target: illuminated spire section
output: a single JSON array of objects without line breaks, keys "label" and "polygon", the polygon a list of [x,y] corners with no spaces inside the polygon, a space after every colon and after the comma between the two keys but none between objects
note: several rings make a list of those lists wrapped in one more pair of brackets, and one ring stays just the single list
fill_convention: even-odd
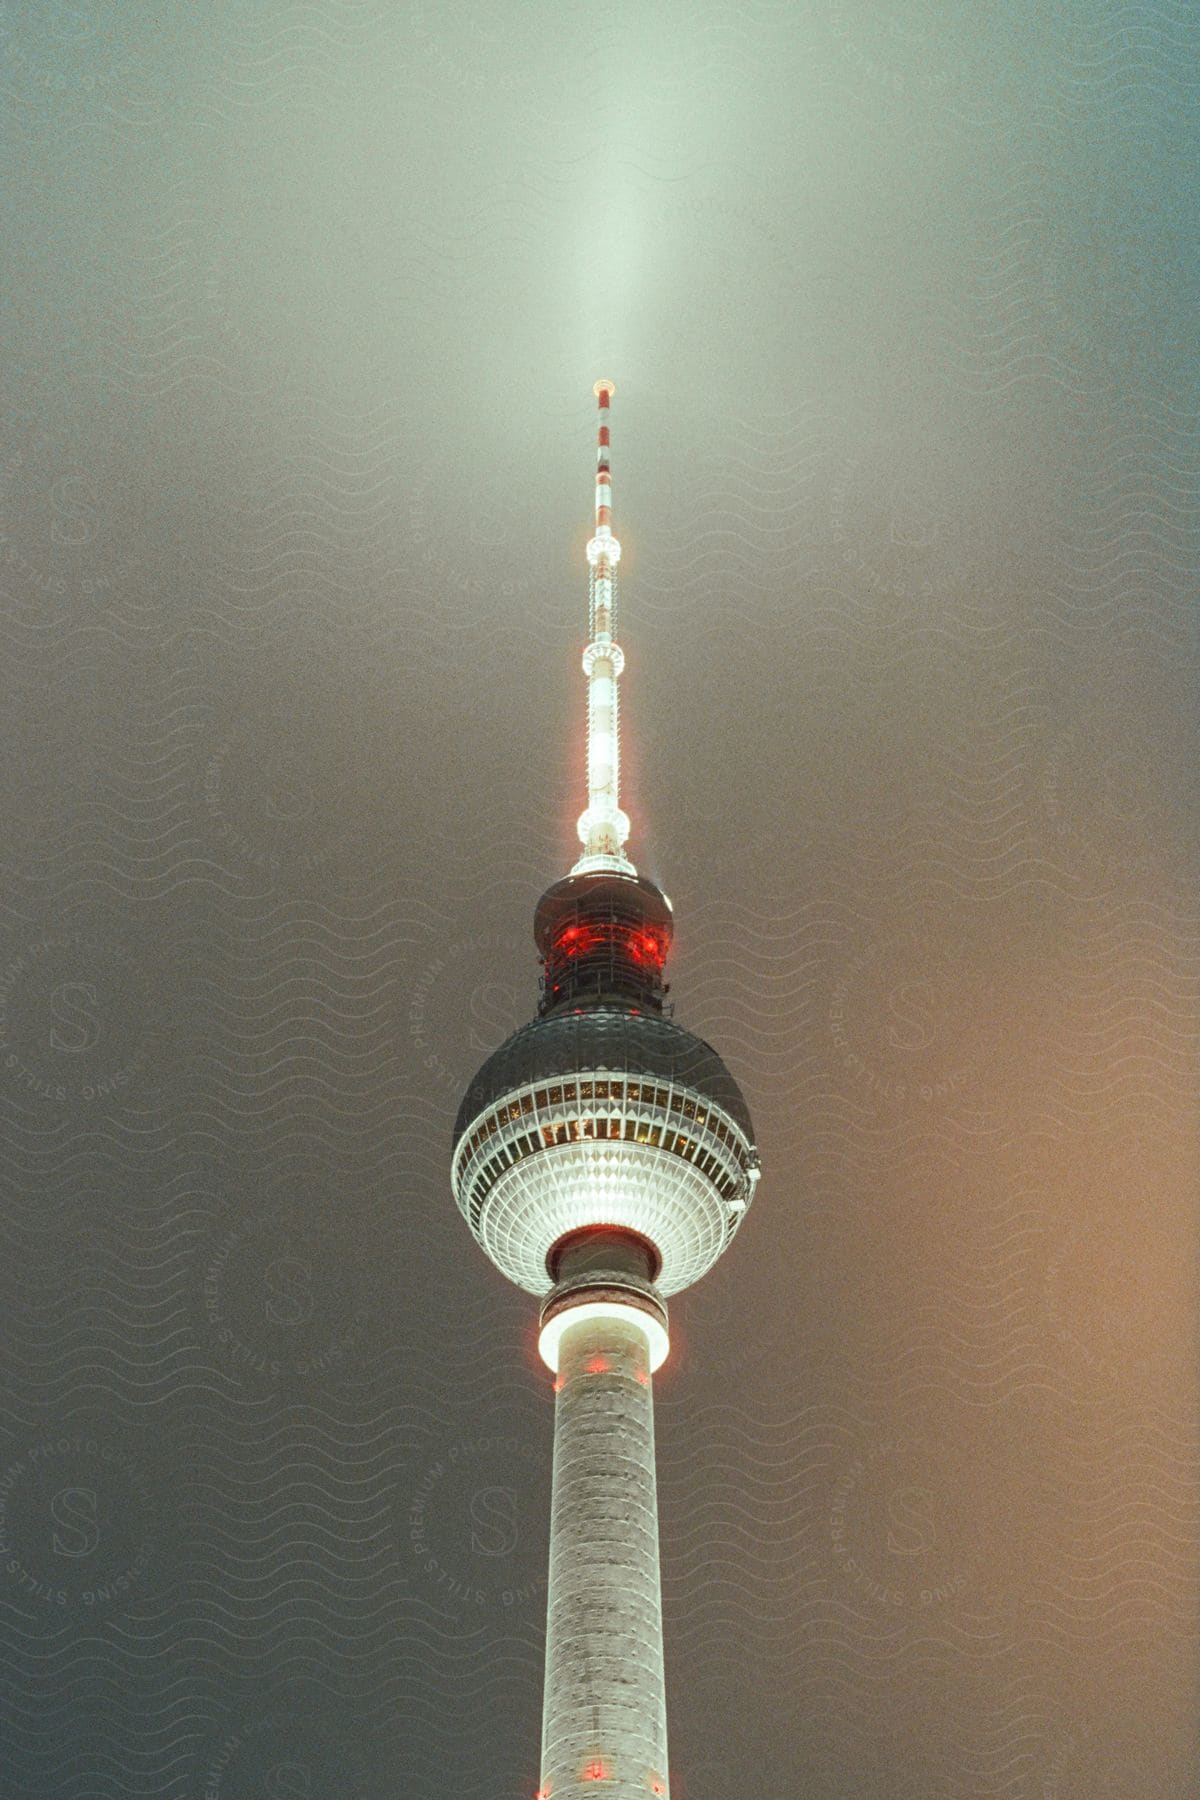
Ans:
[{"label": "illuminated spire section", "polygon": [[595,531],[586,548],[589,567],[589,640],[583,654],[583,669],[587,682],[587,773],[588,803],[576,826],[584,852],[571,870],[572,875],[601,871],[630,875],[637,872],[623,851],[631,822],[619,806],[619,734],[618,683],[625,659],[616,638],[616,567],[622,550],[611,529],[610,402],[616,387],[610,380],[595,383],[599,412],[595,506]]}]

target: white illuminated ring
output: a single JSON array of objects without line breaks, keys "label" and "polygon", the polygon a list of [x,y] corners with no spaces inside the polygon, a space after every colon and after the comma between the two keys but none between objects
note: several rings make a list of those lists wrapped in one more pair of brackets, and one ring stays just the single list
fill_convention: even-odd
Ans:
[{"label": "white illuminated ring", "polygon": [[623,845],[631,829],[628,815],[616,806],[592,805],[586,809],[577,822],[577,833],[581,843],[586,845],[595,829],[600,828],[607,830]]},{"label": "white illuminated ring", "polygon": [[609,563],[615,566],[621,558],[621,546],[618,540],[601,532],[589,540],[586,548],[587,560],[593,567],[603,557],[607,557]]},{"label": "white illuminated ring", "polygon": [[605,643],[591,642],[584,649],[582,661],[583,672],[590,677],[596,661],[607,658],[612,664],[612,676],[617,677],[624,671],[625,663],[622,647],[614,642]]},{"label": "white illuminated ring", "polygon": [[667,1331],[657,1319],[642,1309],[631,1304],[609,1300],[584,1301],[556,1313],[541,1330],[538,1342],[539,1354],[553,1373],[558,1374],[560,1341],[565,1330],[572,1325],[588,1319],[608,1318],[638,1325],[643,1329],[648,1341],[650,1373],[656,1372],[666,1359],[669,1351],[669,1339]]}]

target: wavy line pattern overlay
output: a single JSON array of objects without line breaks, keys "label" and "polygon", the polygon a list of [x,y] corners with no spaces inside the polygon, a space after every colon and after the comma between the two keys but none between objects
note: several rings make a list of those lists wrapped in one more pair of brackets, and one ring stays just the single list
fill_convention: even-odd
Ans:
[{"label": "wavy line pattern overlay", "polygon": [[672,1305],[672,1354],[655,1385],[674,1800],[1179,1800],[1195,1791],[1200,1415],[1197,1404],[1197,506],[1194,144],[1200,28],[1183,0],[968,4],[760,0],[609,10],[286,0],[90,9],[57,1],[0,8],[10,306],[0,470],[6,820],[0,839],[0,1787],[15,1800],[528,1799],[537,1787],[553,1405],[528,1303],[476,1254],[448,1195],[449,1126],[469,1075],[536,1003],[532,903],[569,860],[582,771],[581,646],[593,380],[616,378],[626,783],[635,857],[673,896],[677,1017],[721,1048],[753,1106],[766,1174],[726,1262]]}]

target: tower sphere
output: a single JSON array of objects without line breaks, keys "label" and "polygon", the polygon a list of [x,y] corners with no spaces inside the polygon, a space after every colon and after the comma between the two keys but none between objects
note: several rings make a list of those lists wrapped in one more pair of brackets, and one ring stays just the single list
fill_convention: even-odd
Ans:
[{"label": "tower sphere", "polygon": [[452,1180],[456,1201],[481,1247],[511,1281],[539,1296],[554,1286],[549,1257],[561,1238],[584,1227],[619,1226],[639,1234],[656,1248],[660,1266],[655,1286],[665,1296],[686,1289],[708,1270],[731,1242],[753,1194],[758,1167],[749,1112],[740,1090],[716,1051],[707,1042],[661,1017],[601,1006],[540,1018],[516,1031],[483,1065],[468,1088],[455,1124]]}]

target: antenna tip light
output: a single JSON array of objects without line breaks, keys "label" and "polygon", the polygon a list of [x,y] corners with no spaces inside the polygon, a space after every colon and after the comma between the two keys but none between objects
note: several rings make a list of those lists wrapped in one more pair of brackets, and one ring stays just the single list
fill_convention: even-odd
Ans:
[{"label": "antenna tip light", "polygon": [[615,392],[615,383],[607,379],[601,379],[594,383],[593,391],[602,404],[606,404],[608,400]]}]

